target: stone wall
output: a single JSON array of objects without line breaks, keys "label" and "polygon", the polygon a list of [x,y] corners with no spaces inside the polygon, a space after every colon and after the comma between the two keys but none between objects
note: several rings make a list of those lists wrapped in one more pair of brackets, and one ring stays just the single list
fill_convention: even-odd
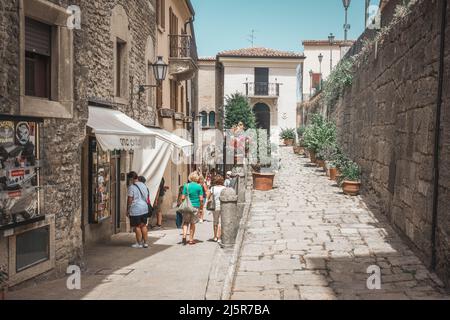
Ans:
[{"label": "stone wall", "polygon": [[[438,84],[441,1],[435,0],[425,0],[414,4],[411,12],[388,30],[384,30],[381,40],[370,48],[369,53],[358,58],[353,86],[346,91],[343,98],[339,102],[333,116],[337,121],[339,141],[348,155],[362,167],[364,194],[377,202],[392,223],[409,239],[424,262],[430,265],[432,250],[433,180],[434,137]],[[450,57],[449,33],[448,31],[445,52],[446,57],[442,127],[443,136],[440,157],[441,176],[438,233],[438,272],[450,286],[449,249],[449,208],[450,155],[449,151],[450,136],[448,130],[450,123],[449,99]]]},{"label": "stone wall", "polygon": [[450,107],[450,2],[447,7],[447,19],[445,47],[443,94],[443,101],[441,119],[441,139],[439,165],[440,170],[439,187],[439,198],[437,232],[437,268],[441,273],[445,279],[446,283],[450,283],[450,194]]},{"label": "stone wall", "polygon": [[[83,187],[81,181],[82,146],[86,136],[86,125],[88,118],[88,100],[93,98],[114,102],[113,42],[110,35],[111,13],[115,6],[120,5],[126,10],[130,26],[129,83],[129,100],[121,104],[113,104],[116,108],[145,125],[154,124],[154,114],[152,108],[146,104],[146,95],[138,96],[137,91],[139,84],[146,84],[147,62],[145,58],[145,51],[148,38],[152,37],[155,43],[155,22],[154,1],[140,0],[76,0],[68,1],[52,0],[52,2],[65,8],[70,4],[78,5],[81,9],[82,17],[81,30],[74,30],[74,96],[73,119],[45,118],[42,136],[44,167],[42,176],[45,196],[43,207],[46,214],[55,216],[56,232],[56,271],[65,271],[66,264],[79,262],[83,252],[82,229],[82,191]],[[0,76],[0,114],[18,115],[19,110],[19,0],[0,0]],[[0,250],[6,240],[0,238]]]}]

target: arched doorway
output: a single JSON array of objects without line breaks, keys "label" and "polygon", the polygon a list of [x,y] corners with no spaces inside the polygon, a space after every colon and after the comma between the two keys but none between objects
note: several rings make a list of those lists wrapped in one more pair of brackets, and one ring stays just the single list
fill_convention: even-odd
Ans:
[{"label": "arched doorway", "polygon": [[255,112],[256,122],[257,128],[267,130],[268,135],[270,136],[271,119],[269,106],[264,103],[257,103],[253,108],[254,114]]}]

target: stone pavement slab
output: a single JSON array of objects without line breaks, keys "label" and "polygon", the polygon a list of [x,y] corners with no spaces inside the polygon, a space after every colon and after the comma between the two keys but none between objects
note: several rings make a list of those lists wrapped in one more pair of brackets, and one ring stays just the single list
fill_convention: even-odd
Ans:
[{"label": "stone pavement slab", "polygon": [[[323,171],[310,163],[308,159],[295,155],[292,148],[281,148],[282,168],[276,176],[275,189],[268,192],[254,191],[252,206],[232,291],[231,299],[262,299],[351,300],[368,299],[372,300],[385,299],[422,299],[428,297],[439,299],[450,299],[449,295],[444,292],[442,283],[435,275],[429,272],[421,262],[396,233],[383,216],[366,204],[361,197],[353,197],[345,196],[335,183],[329,180]],[[367,285],[367,268],[374,265],[379,266],[381,270],[381,290],[368,290]]]},{"label": "stone pavement slab", "polygon": [[134,234],[121,234],[114,236],[111,242],[93,247],[87,250],[81,280],[82,289],[70,291],[66,286],[66,278],[38,283],[16,290],[8,292],[7,298],[14,300],[36,299],[41,300],[94,300],[98,299],[127,300],[164,300],[169,299],[198,300],[204,300],[210,274],[213,264],[216,250],[220,250],[217,243],[206,241],[213,236],[212,216],[206,218],[212,221],[197,225],[196,238],[203,241],[193,246],[181,246],[181,230],[175,229],[173,221],[168,220],[166,229],[158,231],[150,231],[150,249],[134,249],[130,247],[134,240]]}]

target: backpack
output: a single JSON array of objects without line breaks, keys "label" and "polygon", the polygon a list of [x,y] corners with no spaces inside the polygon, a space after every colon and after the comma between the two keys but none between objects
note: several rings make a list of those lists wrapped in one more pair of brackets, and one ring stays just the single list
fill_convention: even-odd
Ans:
[{"label": "backpack", "polygon": [[216,204],[214,192],[214,186],[211,190],[211,192],[210,196],[208,200],[206,209],[209,211],[216,211]]}]

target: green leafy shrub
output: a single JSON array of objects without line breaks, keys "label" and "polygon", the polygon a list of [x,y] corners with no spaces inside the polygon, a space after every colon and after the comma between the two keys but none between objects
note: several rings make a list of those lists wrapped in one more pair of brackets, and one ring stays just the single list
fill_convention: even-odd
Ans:
[{"label": "green leafy shrub", "polygon": [[296,136],[296,134],[295,129],[291,129],[289,128],[287,129],[282,129],[281,133],[280,134],[280,138],[284,140],[288,140],[290,139],[295,140]]},{"label": "green leafy shrub", "polygon": [[355,163],[356,162],[351,161],[347,163],[347,165],[342,169],[341,174],[341,180],[344,181],[349,181],[356,182],[360,181],[361,173],[360,167]]},{"label": "green leafy shrub", "polygon": [[297,135],[299,138],[303,137],[306,130],[306,127],[302,126],[298,128],[297,129]]},{"label": "green leafy shrub", "polygon": [[321,115],[315,114],[312,117],[311,125],[307,126],[304,135],[304,142],[306,147],[313,152],[318,153],[327,145],[332,144],[336,142],[336,127],[332,122],[326,121]]},{"label": "green leafy shrub", "polygon": [[241,122],[243,123],[246,129],[252,129],[256,128],[256,120],[255,115],[246,97],[241,94],[237,93],[231,95],[226,98],[226,103],[225,108],[226,112],[225,117],[225,126],[229,129],[237,125]]},{"label": "green leafy shrub", "polygon": [[327,81],[324,85],[323,90],[323,95],[325,104],[330,108],[334,106],[338,100],[343,94],[345,88],[352,85],[353,81],[353,59],[346,59],[339,62],[339,63],[332,72]]}]

